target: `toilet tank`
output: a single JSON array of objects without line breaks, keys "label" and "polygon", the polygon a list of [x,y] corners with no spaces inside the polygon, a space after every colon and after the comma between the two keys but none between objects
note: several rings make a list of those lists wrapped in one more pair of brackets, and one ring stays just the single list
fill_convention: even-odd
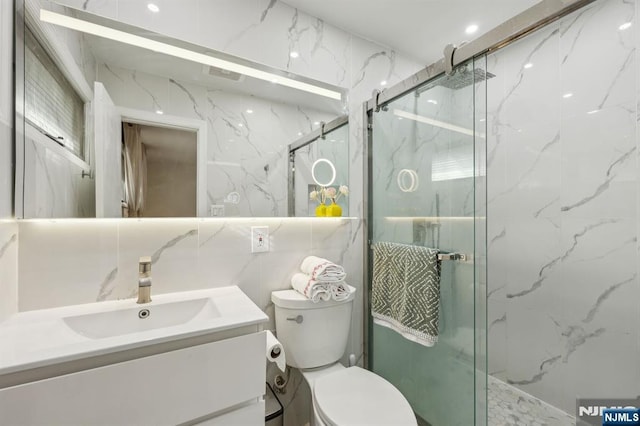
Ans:
[{"label": "toilet tank", "polygon": [[284,347],[287,364],[293,367],[305,369],[319,367],[337,362],[345,352],[348,339],[355,288],[350,287],[351,293],[347,299],[342,301],[322,301],[315,303],[294,290],[287,290],[272,292],[271,299],[275,306],[275,313],[277,337]]}]

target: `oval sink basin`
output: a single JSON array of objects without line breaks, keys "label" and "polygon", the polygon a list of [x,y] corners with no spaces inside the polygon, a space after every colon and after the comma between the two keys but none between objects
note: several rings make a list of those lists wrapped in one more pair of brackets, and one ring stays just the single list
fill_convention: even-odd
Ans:
[{"label": "oval sink basin", "polygon": [[98,339],[162,328],[185,324],[198,317],[198,320],[209,320],[220,316],[220,312],[209,298],[202,298],[201,299],[187,300],[157,304],[141,304],[136,307],[110,311],[71,316],[63,318],[64,323],[75,332],[92,339]]}]

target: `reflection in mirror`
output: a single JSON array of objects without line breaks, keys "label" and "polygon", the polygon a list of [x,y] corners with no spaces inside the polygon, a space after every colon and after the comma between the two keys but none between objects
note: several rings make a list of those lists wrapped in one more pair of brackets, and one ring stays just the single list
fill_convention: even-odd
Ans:
[{"label": "reflection in mirror", "polygon": [[[17,119],[25,119],[24,157],[16,162],[24,168],[23,193],[15,196],[24,202],[18,206],[18,215],[25,218],[93,217],[286,216],[290,209],[288,191],[287,142],[317,129],[320,122],[328,122],[345,112],[345,91],[341,88],[298,76],[105,18],[43,0],[25,0],[25,24],[34,35],[16,42],[25,45],[24,109],[18,108]],[[105,37],[96,27],[119,31],[128,37]],[[130,35],[143,36],[147,43],[130,43]],[[61,128],[50,124],[69,123]],[[22,82],[16,82],[16,89],[23,87]]]},{"label": "reflection in mirror", "polygon": [[334,203],[340,207],[339,214],[335,213],[334,216],[348,216],[348,204],[347,200],[348,190],[348,141],[349,129],[347,116],[342,116],[328,123],[322,124],[321,128],[301,138],[289,146],[289,168],[290,182],[289,215],[298,217],[313,216],[332,216],[317,207],[322,205],[330,206]]}]

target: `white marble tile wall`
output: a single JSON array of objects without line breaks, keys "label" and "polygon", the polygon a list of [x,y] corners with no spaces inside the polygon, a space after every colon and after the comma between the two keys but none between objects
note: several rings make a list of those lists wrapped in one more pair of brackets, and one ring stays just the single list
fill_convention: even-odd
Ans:
[{"label": "white marble tile wall", "polygon": [[576,397],[631,397],[640,393],[637,302],[640,292],[638,273],[638,176],[637,89],[639,34],[636,17],[637,1],[601,0],[488,57],[488,70],[497,76],[488,81],[488,264],[489,370],[493,375],[566,412],[574,413]]},{"label": "white marble tile wall", "polygon": [[94,180],[82,176],[83,167],[69,159],[71,154],[63,152],[57,147],[45,136],[31,128],[26,131],[24,153],[25,157],[24,202],[24,217],[33,218],[72,218],[95,217],[95,189]]},{"label": "white marble tile wall", "polygon": [[0,318],[0,322],[7,318],[12,314],[18,311],[18,225],[16,221],[10,220],[0,220]]}]

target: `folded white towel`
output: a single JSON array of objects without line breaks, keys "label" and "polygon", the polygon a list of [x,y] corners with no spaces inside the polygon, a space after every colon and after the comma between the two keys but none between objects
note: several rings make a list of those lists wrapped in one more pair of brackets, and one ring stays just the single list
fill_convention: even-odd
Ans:
[{"label": "folded white towel", "polygon": [[327,301],[331,299],[332,295],[329,283],[321,282],[313,279],[308,275],[301,273],[297,273],[292,276],[291,282],[292,288],[313,301],[315,303],[319,302],[320,300]]},{"label": "folded white towel", "polygon": [[333,300],[340,301],[347,299],[351,293],[348,285],[342,281],[338,283],[331,283],[330,286],[331,296]]},{"label": "folded white towel", "polygon": [[326,283],[331,282],[341,282],[347,277],[343,267],[332,262],[326,259],[313,256],[308,256],[302,261],[301,268],[302,272],[310,276],[314,280],[321,281]]}]

